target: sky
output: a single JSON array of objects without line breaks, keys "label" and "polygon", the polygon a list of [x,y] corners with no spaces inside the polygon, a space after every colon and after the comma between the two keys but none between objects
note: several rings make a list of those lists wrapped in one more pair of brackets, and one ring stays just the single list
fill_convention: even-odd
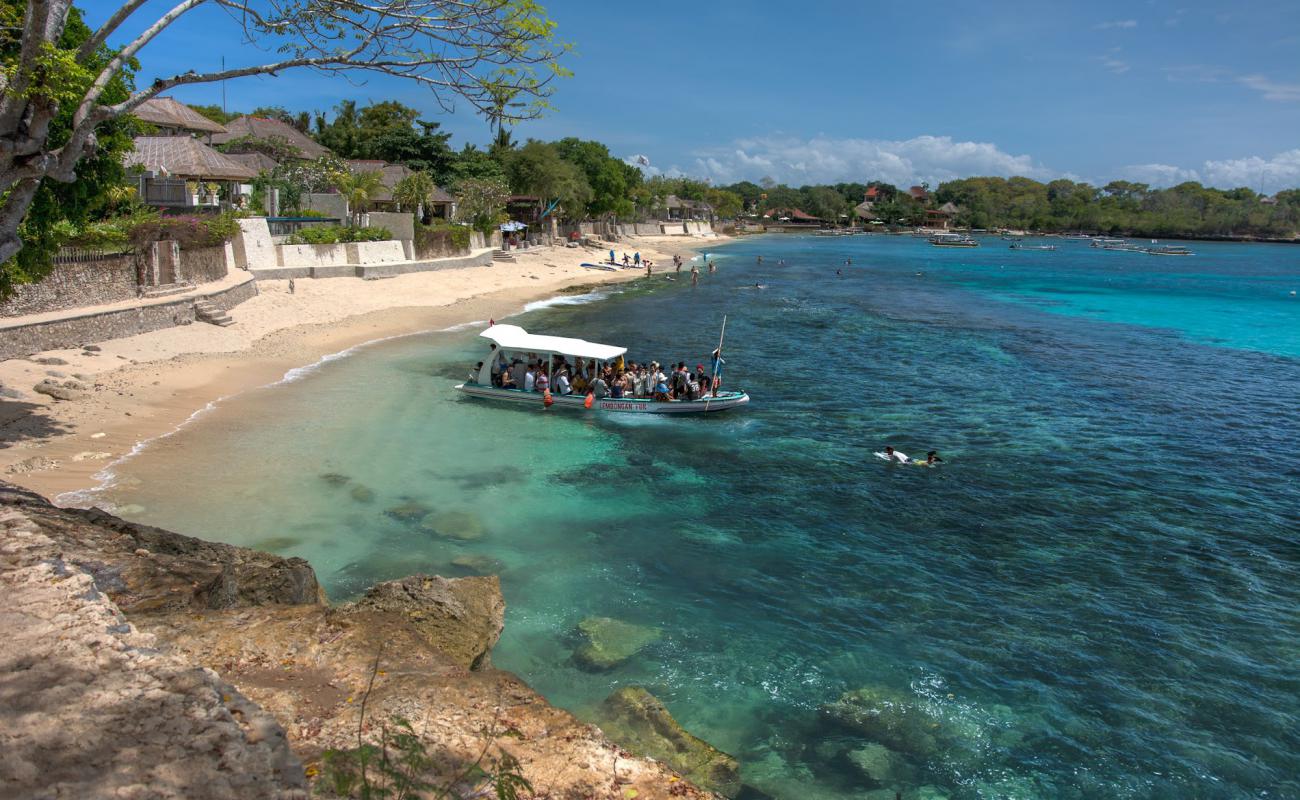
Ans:
[{"label": "sky", "polygon": [[[575,75],[559,83],[548,117],[516,126],[515,139],[577,137],[602,141],[620,158],[646,157],[650,171],[704,178],[718,184],[767,178],[792,185],[883,180],[900,185],[978,175],[1022,175],[1043,180],[1064,177],[1101,184],[1120,178],[1165,186],[1191,179],[1223,188],[1246,186],[1269,193],[1300,185],[1300,2],[1293,0],[1074,2],[875,2],[736,0],[667,4],[604,0],[543,0],[560,36],[575,47],[564,63]],[[343,99],[404,101],[453,133],[453,145],[489,140],[487,124],[463,105],[446,114],[425,89],[385,76],[348,80],[302,71],[228,81],[225,102],[232,111],[276,104],[293,110],[326,111]],[[229,65],[255,63],[270,54],[245,43],[236,24],[217,7],[203,5],[183,16],[141,52],[141,84],[157,76]],[[112,44],[119,45],[174,4],[151,0]],[[172,95],[189,103],[222,103],[219,84],[173,90]],[[79,0],[93,26],[117,8],[115,0]]]}]

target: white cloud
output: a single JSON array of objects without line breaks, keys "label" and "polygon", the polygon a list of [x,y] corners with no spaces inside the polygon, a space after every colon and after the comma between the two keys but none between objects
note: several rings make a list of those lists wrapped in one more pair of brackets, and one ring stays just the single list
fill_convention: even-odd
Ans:
[{"label": "white cloud", "polygon": [[1023,176],[1049,178],[1055,174],[1036,163],[1030,156],[1009,154],[991,143],[958,141],[946,136],[920,136],[905,140],[840,139],[818,136],[810,139],[776,135],[735,141],[728,149],[698,153],[696,171],[721,183],[758,179],[767,175],[779,182],[795,185],[880,179],[900,186],[927,180],[932,184],[974,175]]},{"label": "white cloud", "polygon": [[1246,186],[1259,190],[1262,184],[1265,191],[1271,193],[1284,188],[1300,185],[1300,149],[1292,149],[1278,154],[1268,159],[1257,156],[1223,160],[1206,160],[1198,170],[1157,163],[1125,166],[1119,172],[1122,178],[1165,188],[1186,181],[1197,181],[1212,187],[1228,189]]},{"label": "white cloud", "polygon": [[1300,83],[1281,83],[1275,82],[1262,75],[1254,74],[1238,77],[1239,82],[1263,95],[1264,99],[1283,102],[1300,102]]},{"label": "white cloud", "polygon": [[1257,156],[1226,160],[1211,160],[1204,163],[1202,173],[1206,184],[1223,188],[1247,186],[1258,189],[1262,183],[1266,192],[1273,192],[1280,189],[1300,185],[1300,149],[1294,149],[1277,154],[1268,160]]},{"label": "white cloud", "polygon": [[1131,165],[1123,167],[1119,172],[1123,179],[1144,183],[1159,187],[1165,187],[1188,181],[1199,180],[1199,176],[1195,169],[1187,169],[1168,164],[1148,163],[1149,164]]},{"label": "white cloud", "polygon": [[1116,29],[1132,29],[1138,27],[1138,22],[1133,19],[1126,19],[1124,20],[1119,20],[1103,22],[1095,25],[1094,28],[1099,30]]},{"label": "white cloud", "polygon": [[1115,74],[1119,75],[1128,72],[1130,68],[1129,64],[1119,59],[1109,56],[1103,56],[1098,59],[1105,68]]}]

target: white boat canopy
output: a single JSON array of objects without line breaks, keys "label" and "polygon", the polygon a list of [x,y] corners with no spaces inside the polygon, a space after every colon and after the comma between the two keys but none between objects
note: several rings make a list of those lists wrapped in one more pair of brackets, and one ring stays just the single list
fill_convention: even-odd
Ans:
[{"label": "white boat canopy", "polygon": [[589,342],[581,339],[542,335],[529,334],[519,326],[498,324],[482,332],[480,336],[496,343],[501,350],[537,353],[551,353],[591,359],[611,360],[626,354],[626,348]]}]

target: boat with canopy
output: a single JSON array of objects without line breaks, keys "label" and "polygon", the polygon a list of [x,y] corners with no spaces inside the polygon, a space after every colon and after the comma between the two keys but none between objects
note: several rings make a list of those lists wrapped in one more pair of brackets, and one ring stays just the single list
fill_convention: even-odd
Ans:
[{"label": "boat with canopy", "polygon": [[[479,334],[492,343],[488,356],[468,381],[455,387],[459,391],[476,398],[543,406],[544,393],[516,388],[501,388],[493,383],[493,364],[509,364],[516,360],[538,360],[547,365],[549,384],[554,387],[557,374],[556,362],[594,365],[598,371],[609,365],[621,370],[627,350],[622,347],[591,342],[582,339],[533,334],[516,325],[495,324]],[[557,392],[549,395],[555,407],[599,412],[669,414],[721,412],[748,404],[750,396],[742,391],[718,391],[716,395],[705,391],[696,399],[665,400],[648,397],[589,397],[586,393],[561,394]]]}]

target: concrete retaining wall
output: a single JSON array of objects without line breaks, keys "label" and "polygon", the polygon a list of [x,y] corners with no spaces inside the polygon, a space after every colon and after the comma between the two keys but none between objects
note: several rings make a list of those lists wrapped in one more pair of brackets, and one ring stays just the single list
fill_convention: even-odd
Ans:
[{"label": "concrete retaining wall", "polygon": [[364,226],[369,227],[377,227],[389,230],[395,240],[414,240],[414,215],[410,213],[378,212],[371,212],[365,215]]},{"label": "concrete retaining wall", "polygon": [[[125,337],[178,325],[192,324],[195,320],[194,301],[198,298],[192,295],[181,299],[108,312],[89,314],[53,321],[10,328],[0,329],[0,360],[26,356],[46,350],[75,348],[87,343]],[[250,279],[238,285],[203,296],[221,309],[228,310],[257,295],[256,281]]]},{"label": "concrete retaining wall", "polygon": [[229,266],[234,263],[233,246],[229,242],[224,246],[181,251],[180,277],[184,280],[197,284],[206,283],[221,280],[228,274]]},{"label": "concrete retaining wall", "polygon": [[335,218],[346,224],[348,217],[348,204],[346,199],[343,195],[335,193],[311,193],[303,195],[300,205],[303,210],[310,210],[319,212],[331,218]]}]

